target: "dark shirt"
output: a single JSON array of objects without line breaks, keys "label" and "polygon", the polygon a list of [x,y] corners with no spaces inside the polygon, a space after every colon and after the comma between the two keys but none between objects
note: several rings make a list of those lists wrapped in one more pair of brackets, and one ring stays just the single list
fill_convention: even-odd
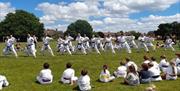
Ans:
[{"label": "dark shirt", "polygon": [[151,75],[149,71],[141,70],[139,74],[141,80],[142,79],[147,79],[151,77]]}]

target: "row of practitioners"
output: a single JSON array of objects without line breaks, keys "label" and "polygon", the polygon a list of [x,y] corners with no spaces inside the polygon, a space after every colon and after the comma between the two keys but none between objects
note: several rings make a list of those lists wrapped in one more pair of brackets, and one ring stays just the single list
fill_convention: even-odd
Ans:
[{"label": "row of practitioners", "polygon": [[[120,35],[115,38],[111,37],[111,35],[107,35],[105,38],[97,37],[94,36],[94,34],[90,40],[85,34],[83,38],[79,33],[75,40],[77,41],[77,45],[75,47],[72,43],[72,41],[75,39],[70,36],[69,35],[64,38],[59,37],[58,41],[57,42],[57,51],[61,53],[62,54],[66,53],[66,52],[71,55],[71,54],[77,52],[75,51],[80,51],[84,54],[88,54],[86,53],[94,50],[99,54],[101,54],[100,51],[104,51],[111,50],[115,55],[115,49],[122,50],[123,48],[127,50],[127,53],[132,53],[131,48],[136,48],[138,52],[139,52],[141,48],[145,48],[143,49],[147,52],[149,52],[149,47],[151,47],[154,51],[156,50],[155,45],[152,43],[154,40],[155,39],[149,36],[146,36],[142,34],[138,39],[138,41],[136,45],[135,38],[136,37],[129,35],[131,36],[127,36],[123,34]],[[37,39],[34,35],[33,37],[29,34],[28,33],[27,43],[27,47],[26,45],[25,51],[28,56],[32,54],[35,58],[36,56],[36,47]],[[16,40],[11,34],[10,37],[8,35],[6,41],[6,45],[3,51],[4,54],[7,55],[11,52],[13,52],[14,53],[16,57],[18,57],[17,53],[14,47]],[[50,41],[54,39],[50,37],[49,38],[47,34],[43,37],[43,44],[41,50],[41,51],[44,56],[45,50],[48,50],[53,57],[54,55],[54,54],[51,47],[50,46]],[[174,44],[174,43],[170,37],[168,35],[167,38],[163,44],[166,51],[166,48],[171,48],[173,52],[175,50],[172,45]],[[159,46],[159,45],[160,44],[156,45]],[[114,43],[115,41],[115,45]],[[18,47],[19,49],[19,46]]]},{"label": "row of practitioners", "polygon": [[[144,60],[140,68],[139,69],[135,62],[131,61],[131,59],[129,58],[125,58],[126,62],[120,62],[120,65],[111,75],[108,69],[108,65],[103,65],[102,70],[99,77],[99,81],[102,82],[108,82],[112,81],[117,78],[122,77],[120,78],[124,78],[124,83],[130,85],[135,86],[140,84],[140,83],[144,84],[145,83],[149,83],[153,81],[161,81],[162,79],[169,80],[175,80],[177,79],[177,75],[180,75],[180,53],[176,53],[176,58],[175,58],[169,62],[167,60],[165,55],[163,55],[160,57],[161,59],[159,64],[157,63],[155,58],[153,57],[149,58],[148,56],[143,56]],[[75,76],[75,71],[72,67],[72,65],[71,63],[67,63],[66,65],[66,69],[64,71],[60,80],[63,84],[70,84],[72,85],[76,83],[81,91],[91,90],[92,86],[91,88],[90,78],[88,74],[88,71],[85,69],[81,71],[81,75],[79,78]],[[50,66],[47,62],[43,64],[43,68],[40,72],[36,79],[41,84],[51,84],[53,81],[53,76],[51,71]],[[5,76],[0,75],[0,89],[5,86],[6,86],[10,85]],[[162,74],[161,72],[162,70]]]}]

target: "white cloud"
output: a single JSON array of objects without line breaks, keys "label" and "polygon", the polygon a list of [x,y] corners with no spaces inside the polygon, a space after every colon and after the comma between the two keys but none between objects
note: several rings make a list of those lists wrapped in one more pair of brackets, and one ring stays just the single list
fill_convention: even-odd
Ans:
[{"label": "white cloud", "polygon": [[[134,20],[129,18],[129,14],[136,13],[144,11],[155,12],[162,11],[168,8],[173,4],[178,2],[178,0],[77,0],[74,2],[68,3],[62,2],[55,4],[46,2],[42,3],[39,4],[36,9],[42,11],[44,14],[44,16],[40,17],[41,22],[45,23],[46,27],[57,28],[62,28],[62,30],[65,30],[68,24],[78,19],[84,19],[90,22],[90,23],[93,27],[95,31],[115,31],[126,30],[126,31],[130,30],[134,30],[144,32],[151,31],[156,29],[158,24],[176,21],[180,21],[179,18],[179,14],[174,15],[170,16],[160,16],[150,15],[150,16]],[[64,21],[67,23],[64,25],[57,25],[58,20],[59,21]],[[89,18],[93,16],[103,17],[100,19],[91,19]]]},{"label": "white cloud", "polygon": [[15,8],[11,6],[12,5],[8,2],[6,3],[0,2],[0,21],[2,21],[8,13],[16,11],[15,10]]}]

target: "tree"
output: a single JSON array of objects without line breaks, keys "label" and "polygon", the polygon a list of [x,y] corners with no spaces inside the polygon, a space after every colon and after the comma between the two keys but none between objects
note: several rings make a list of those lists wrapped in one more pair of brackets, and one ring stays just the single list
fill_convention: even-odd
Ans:
[{"label": "tree", "polygon": [[25,41],[26,39],[27,32],[28,33],[33,34],[40,38],[43,34],[44,29],[44,25],[43,24],[39,22],[39,20],[35,15],[30,13],[23,10],[16,10],[15,13],[11,13],[7,14],[7,15],[4,20],[0,23],[0,37],[13,34],[16,38],[17,37],[21,39],[21,41]]},{"label": "tree", "polygon": [[177,36],[178,39],[180,39],[180,35],[179,37],[180,33],[180,23],[176,22],[172,22],[174,23],[169,23],[161,24],[159,25],[157,30],[154,32],[156,36],[157,35],[162,36],[162,38],[165,38],[165,36],[169,36],[173,35]]},{"label": "tree", "polygon": [[91,25],[85,20],[77,20],[76,22],[72,23],[68,26],[66,31],[65,34],[65,35],[70,34],[70,36],[74,37],[75,38],[79,32],[82,36],[85,34],[89,37],[91,38],[93,33],[93,29]]}]

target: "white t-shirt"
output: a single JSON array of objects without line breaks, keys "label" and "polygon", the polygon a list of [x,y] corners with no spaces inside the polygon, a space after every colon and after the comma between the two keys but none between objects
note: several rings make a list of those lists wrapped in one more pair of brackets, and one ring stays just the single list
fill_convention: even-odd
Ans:
[{"label": "white t-shirt", "polygon": [[78,79],[78,85],[81,91],[91,90],[90,81],[90,77],[87,75],[83,76],[79,76],[81,77]]}]

